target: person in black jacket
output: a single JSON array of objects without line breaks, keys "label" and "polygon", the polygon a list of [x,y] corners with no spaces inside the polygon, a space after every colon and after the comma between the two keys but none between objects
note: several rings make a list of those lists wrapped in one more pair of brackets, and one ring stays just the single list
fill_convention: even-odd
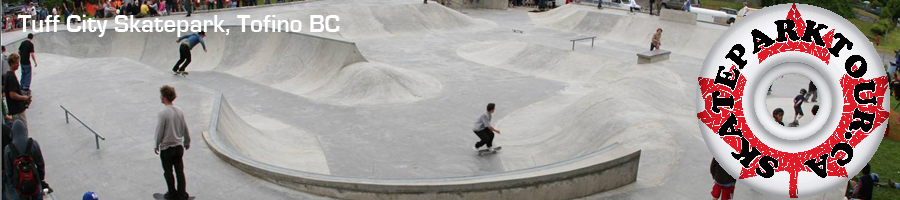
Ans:
[{"label": "person in black jacket", "polygon": [[[12,128],[3,123],[2,128],[2,146],[0,146],[0,149],[5,149],[5,148],[11,141],[12,140],[10,135],[11,129]],[[6,165],[2,165],[2,174],[4,177],[2,181],[2,198],[3,200],[7,200],[7,195],[6,191],[7,179],[5,178],[6,170]]]},{"label": "person in black jacket", "polygon": [[852,193],[846,197],[849,199],[856,199],[871,200],[872,198],[874,183],[873,177],[870,172],[871,170],[869,163],[862,169],[861,173],[864,175],[859,177],[857,181],[851,181]]},{"label": "person in black jacket", "polygon": [[[16,191],[16,180],[14,180],[14,174],[16,170],[13,170],[14,161],[22,154],[28,154],[33,159],[36,179],[40,181],[38,192],[48,187],[44,181],[45,175],[45,164],[39,143],[28,136],[27,128],[23,122],[17,119],[13,124],[11,133],[12,141],[8,146],[4,147],[3,156],[3,165],[5,169],[10,169],[5,171],[3,179],[8,182],[6,190],[8,191],[10,199],[20,199]],[[13,148],[20,154],[14,156]],[[36,199],[42,199],[39,194]]]},{"label": "person in black jacket", "polygon": [[730,174],[721,167],[714,157],[711,162],[710,172],[715,182],[711,192],[713,199],[729,200],[732,199],[735,187],[736,181]]}]

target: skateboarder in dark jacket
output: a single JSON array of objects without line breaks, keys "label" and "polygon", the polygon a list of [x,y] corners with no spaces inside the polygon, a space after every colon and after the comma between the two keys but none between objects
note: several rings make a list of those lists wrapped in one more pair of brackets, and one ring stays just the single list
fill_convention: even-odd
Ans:
[{"label": "skateboarder in dark jacket", "polygon": [[481,140],[475,144],[474,148],[476,151],[481,150],[481,146],[486,146],[488,150],[491,149],[493,145],[492,143],[494,136],[494,132],[500,135],[501,131],[496,129],[490,125],[491,119],[493,114],[495,110],[495,104],[490,102],[487,106],[487,112],[483,114],[475,121],[473,131]]},{"label": "skateboarder in dark jacket", "polygon": [[191,51],[198,43],[202,45],[204,52],[208,52],[207,51],[203,38],[207,35],[202,31],[195,34],[186,35],[181,37],[176,40],[176,43],[180,43],[179,51],[180,55],[180,58],[175,65],[172,70],[176,73],[181,74],[188,74],[185,71],[187,66],[191,63]]}]

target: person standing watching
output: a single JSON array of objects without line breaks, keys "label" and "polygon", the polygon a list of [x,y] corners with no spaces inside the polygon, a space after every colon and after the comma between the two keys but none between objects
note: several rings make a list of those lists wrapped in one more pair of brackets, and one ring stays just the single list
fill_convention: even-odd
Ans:
[{"label": "person standing watching", "polygon": [[[190,196],[186,191],[186,182],[184,173],[183,156],[185,151],[189,149],[191,140],[188,128],[181,109],[172,104],[177,95],[175,90],[172,86],[165,85],[160,88],[160,101],[166,106],[158,114],[158,123],[155,138],[155,153],[160,156],[161,161],[164,171],[164,176],[168,189],[165,195],[166,199],[186,199]],[[176,176],[177,178],[177,189],[176,186]]]},{"label": "person standing watching", "polygon": [[[34,36],[31,32],[27,36],[26,40],[22,41],[20,45],[18,54],[23,57],[20,60],[21,70],[21,79],[20,84],[23,90],[26,94],[30,94],[31,92],[30,88],[32,76],[32,67],[37,68],[37,61],[35,55],[35,50],[34,45],[32,42]],[[33,59],[33,63],[31,62]]]}]

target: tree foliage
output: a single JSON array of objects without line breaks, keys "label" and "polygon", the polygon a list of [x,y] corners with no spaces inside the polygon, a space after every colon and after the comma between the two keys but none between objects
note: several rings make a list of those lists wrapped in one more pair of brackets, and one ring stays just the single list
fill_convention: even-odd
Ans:
[{"label": "tree foliage", "polygon": [[[854,0],[761,0],[761,6],[763,7],[781,4],[792,3],[799,3],[817,6],[831,11],[847,19],[855,18],[853,11],[851,2]],[[900,0],[890,0],[893,1],[900,1]]]},{"label": "tree foliage", "polygon": [[882,9],[881,17],[889,19],[896,23],[898,22],[898,18],[900,18],[900,0],[882,0],[884,4],[884,6]]}]

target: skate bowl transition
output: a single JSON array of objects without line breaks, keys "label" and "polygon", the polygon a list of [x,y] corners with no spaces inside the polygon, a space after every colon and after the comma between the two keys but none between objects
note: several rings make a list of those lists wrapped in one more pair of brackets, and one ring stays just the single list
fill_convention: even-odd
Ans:
[{"label": "skate bowl transition", "polygon": [[569,199],[583,197],[620,187],[636,181],[640,152],[614,144],[598,151],[569,160],[542,166],[487,175],[464,177],[408,179],[375,179],[340,177],[297,170],[281,167],[255,160],[236,150],[232,137],[249,132],[241,129],[255,129],[239,118],[231,108],[226,99],[220,94],[215,105],[209,131],[203,133],[205,141],[219,157],[236,167],[257,177],[288,187],[310,193],[345,199]]},{"label": "skate bowl transition", "polygon": [[[566,199],[582,197],[617,188],[636,181],[641,151],[623,146],[618,143],[608,144],[603,148],[567,160],[492,174],[460,177],[405,179],[381,179],[344,177],[329,175],[327,168],[306,166],[324,163],[323,149],[294,147],[297,138],[277,138],[262,136],[263,132],[247,123],[236,112],[220,92],[217,96],[211,116],[210,129],[202,133],[210,149],[223,160],[251,175],[291,188],[310,193],[338,198],[361,199]],[[428,98],[440,92],[441,83],[426,75],[381,63],[369,62],[358,50],[355,43],[300,33],[243,33],[233,30],[230,35],[209,33],[206,42],[220,44],[202,56],[195,56],[190,71],[210,71],[242,78],[325,104],[333,104],[345,106],[406,103]],[[104,37],[98,38],[95,33],[81,33],[63,32],[37,34],[41,41],[34,44],[41,52],[81,58],[121,57],[134,60],[161,70],[170,70],[171,61],[178,58],[172,42],[176,36],[172,33],[119,33],[108,31]],[[309,163],[277,160],[303,154]],[[20,41],[8,44],[9,48],[16,49]],[[238,52],[229,49],[244,49]]]}]

